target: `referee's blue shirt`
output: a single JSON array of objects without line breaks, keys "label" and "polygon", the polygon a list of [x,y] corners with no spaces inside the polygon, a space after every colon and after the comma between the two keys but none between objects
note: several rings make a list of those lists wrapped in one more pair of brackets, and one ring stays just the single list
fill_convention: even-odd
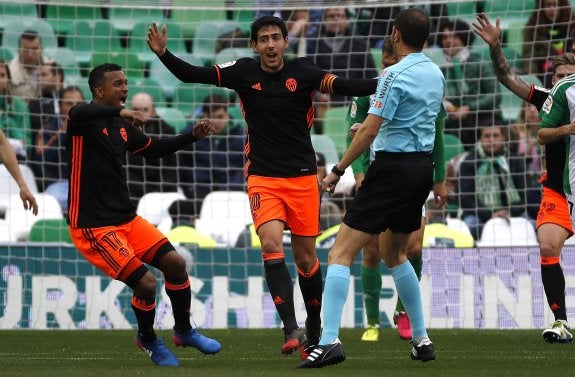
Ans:
[{"label": "referee's blue shirt", "polygon": [[368,113],[383,118],[383,122],[375,139],[373,145],[375,151],[396,152],[425,152],[433,150],[435,135],[435,121],[440,111],[445,89],[445,79],[439,67],[423,54],[423,52],[409,54],[396,64],[390,66],[383,70],[378,80],[378,85],[375,95]]}]

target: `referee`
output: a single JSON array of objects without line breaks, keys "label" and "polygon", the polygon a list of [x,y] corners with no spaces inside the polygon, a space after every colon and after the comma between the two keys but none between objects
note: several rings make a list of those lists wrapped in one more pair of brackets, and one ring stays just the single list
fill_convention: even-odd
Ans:
[{"label": "referee", "polygon": [[394,280],[397,290],[412,324],[411,359],[425,361],[435,360],[436,355],[434,347],[428,337],[424,323],[421,296],[417,277],[406,256],[406,246],[410,234],[421,226],[421,209],[433,185],[433,163],[432,154],[435,136],[435,121],[440,111],[444,94],[445,80],[439,68],[421,52],[429,33],[430,25],[428,16],[422,10],[411,8],[399,13],[395,20],[391,35],[395,55],[399,61],[382,72],[378,80],[378,87],[368,115],[341,160],[322,182],[322,189],[331,193],[347,167],[373,143],[376,156],[366,174],[365,178],[344,218],[334,245],[329,254],[324,293],[324,327],[319,344],[309,352],[309,356],[300,364],[299,368],[317,368],[345,361],[345,354],[338,336],[342,310],[347,297],[350,279],[350,266],[357,254],[374,234],[381,234],[380,250]]}]

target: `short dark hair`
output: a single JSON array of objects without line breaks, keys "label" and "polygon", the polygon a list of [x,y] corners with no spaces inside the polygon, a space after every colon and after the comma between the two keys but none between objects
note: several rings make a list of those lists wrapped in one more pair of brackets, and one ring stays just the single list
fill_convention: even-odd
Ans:
[{"label": "short dark hair", "polygon": [[[473,44],[475,36],[473,32],[472,32],[468,23],[459,19],[455,19],[451,20],[447,19],[442,21],[439,28],[439,32],[442,33],[446,29],[451,30],[457,38],[461,40],[463,44],[467,47],[471,46]],[[441,37],[439,41],[440,46],[443,47]]]},{"label": "short dark hair", "polygon": [[273,16],[265,16],[259,18],[252,23],[251,26],[250,38],[252,42],[257,43],[258,36],[258,32],[263,28],[271,26],[277,26],[281,30],[283,38],[287,38],[288,33],[286,23],[280,18]]},{"label": "short dark hair", "polygon": [[229,101],[220,94],[210,94],[204,98],[203,104],[201,109],[204,114],[208,113],[212,114],[215,111],[221,108],[228,109],[229,105]]},{"label": "short dark hair", "polygon": [[417,8],[408,8],[398,13],[394,21],[394,26],[401,34],[403,42],[407,45],[414,48],[422,49],[430,33],[430,20],[426,13]]},{"label": "short dark hair", "polygon": [[385,53],[389,55],[393,55],[394,53],[393,49],[393,45],[390,37],[386,37],[383,41],[382,46],[382,53]]},{"label": "short dark hair", "polygon": [[102,85],[104,81],[104,74],[108,72],[122,71],[122,66],[112,63],[104,63],[93,68],[89,75],[88,83],[91,92],[94,93],[95,88]]},{"label": "short dark hair", "polygon": [[60,64],[56,62],[47,62],[43,64],[51,68],[50,69],[52,74],[52,75],[57,76],[55,75],[60,75],[61,79],[60,83],[64,81],[64,71]]},{"label": "short dark hair", "polygon": [[61,98],[63,98],[65,93],[74,92],[78,92],[82,95],[82,99],[85,99],[84,96],[82,89],[78,86],[76,85],[69,85],[63,89],[60,95]]},{"label": "short dark hair", "polygon": [[[19,39],[19,47],[21,47],[21,41],[23,40],[32,41],[38,38],[40,38],[40,36],[38,32],[34,30],[26,30],[22,32]],[[41,38],[40,41],[41,43]]]}]

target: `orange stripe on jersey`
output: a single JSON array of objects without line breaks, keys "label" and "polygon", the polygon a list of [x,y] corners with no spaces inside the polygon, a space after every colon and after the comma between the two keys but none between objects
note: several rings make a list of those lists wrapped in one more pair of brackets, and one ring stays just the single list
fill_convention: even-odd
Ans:
[{"label": "orange stripe on jersey", "polygon": [[165,287],[167,290],[171,290],[173,291],[178,290],[182,290],[187,288],[190,287],[190,283],[188,278],[185,283],[179,284],[174,284],[167,281],[165,281]]},{"label": "orange stripe on jersey", "polygon": [[218,66],[214,64],[213,67],[215,68],[217,76],[217,82],[218,82],[217,86],[220,87],[221,85],[221,74],[220,70]]},{"label": "orange stripe on jersey", "polygon": [[540,264],[543,265],[548,265],[559,264],[560,262],[560,258],[558,257],[541,257],[540,260]]},{"label": "orange stripe on jersey", "polygon": [[68,212],[71,227],[77,227],[79,210],[80,194],[80,188],[81,169],[83,153],[82,147],[83,147],[83,136],[72,136],[72,158],[70,172],[70,206]]},{"label": "orange stripe on jersey", "polygon": [[263,253],[262,255],[262,259],[265,261],[281,259],[284,259],[285,257],[284,253],[282,252],[271,252],[267,253]]},{"label": "orange stripe on jersey", "polygon": [[143,311],[149,311],[153,310],[156,306],[155,300],[152,304],[147,304],[144,300],[135,296],[132,296],[131,304],[136,308]]},{"label": "orange stripe on jersey", "polygon": [[307,126],[308,130],[310,130],[313,124],[313,120],[315,115],[315,110],[313,104],[308,110],[306,117],[307,122]]},{"label": "orange stripe on jersey", "polygon": [[132,152],[132,154],[136,154],[145,149],[151,145],[152,140],[150,137],[148,141],[146,144],[146,145],[139,149]]}]

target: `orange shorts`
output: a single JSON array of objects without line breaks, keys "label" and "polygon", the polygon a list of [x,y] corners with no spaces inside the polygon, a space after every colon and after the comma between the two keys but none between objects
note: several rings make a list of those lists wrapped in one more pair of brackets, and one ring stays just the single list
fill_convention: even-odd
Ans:
[{"label": "orange shorts", "polygon": [[573,235],[573,228],[571,220],[568,202],[566,198],[562,195],[553,190],[546,187],[543,187],[540,209],[538,213],[536,227],[539,228],[539,226],[546,223],[550,223],[558,225],[569,231],[570,235]]},{"label": "orange shorts", "polygon": [[248,177],[248,191],[252,216],[256,229],[264,223],[274,220],[279,220],[285,223],[286,229],[290,229],[292,234],[300,236],[316,236],[320,234],[320,192],[316,174],[306,176],[287,178],[265,177],[252,175]]},{"label": "orange shorts", "polygon": [[132,221],[118,226],[110,226],[95,228],[79,228],[69,227],[71,238],[76,247],[88,261],[107,275],[115,279],[123,281],[144,263],[151,264],[157,250],[168,241],[165,236],[156,227],[140,216],[136,216]]}]

